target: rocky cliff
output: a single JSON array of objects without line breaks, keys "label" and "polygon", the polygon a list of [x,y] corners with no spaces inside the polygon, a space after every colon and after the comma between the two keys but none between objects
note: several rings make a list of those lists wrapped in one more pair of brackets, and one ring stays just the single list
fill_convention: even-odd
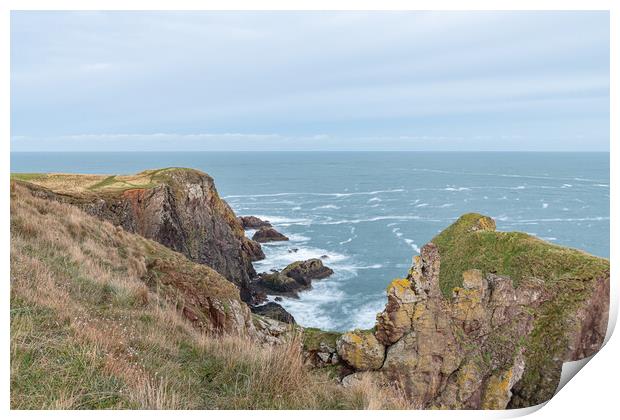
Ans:
[{"label": "rocky cliff", "polygon": [[593,355],[602,345],[606,331],[609,300],[609,261],[579,251],[552,245],[522,233],[496,232],[493,219],[468,213],[422,248],[406,278],[394,280],[387,289],[388,301],[384,311],[378,314],[375,330],[346,332],[337,340],[337,351],[343,361],[357,372],[343,379],[347,385],[367,376],[380,385],[400,387],[414,405],[421,408],[472,408],[495,409],[531,406],[552,398],[560,377],[562,363]]},{"label": "rocky cliff", "polygon": [[248,288],[249,280],[256,275],[251,262],[264,257],[260,245],[246,237],[243,228],[228,204],[218,196],[212,177],[197,170],[178,168],[156,170],[148,170],[132,176],[110,176],[55,174],[30,174],[23,176],[15,175],[16,179],[26,181],[33,193],[77,206],[89,214],[122,227],[127,231],[152,239],[174,250],[182,253],[195,262],[207,264],[239,287],[242,299],[247,302],[251,300]]}]

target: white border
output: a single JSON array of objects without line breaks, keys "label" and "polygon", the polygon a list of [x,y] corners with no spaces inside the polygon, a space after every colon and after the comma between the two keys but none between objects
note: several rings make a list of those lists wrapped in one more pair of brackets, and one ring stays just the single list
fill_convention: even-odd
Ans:
[{"label": "white border", "polygon": [[[610,10],[611,28],[611,97],[610,139],[618,140],[618,101],[620,88],[617,82],[620,23],[620,2],[612,0],[494,0],[441,1],[401,0],[370,1],[366,0],[301,0],[297,1],[273,0],[252,1],[248,0],[215,1],[211,0],[177,0],[173,1],[153,0],[81,0],[5,0],[0,3],[0,49],[2,82],[0,111],[3,152],[0,156],[0,167],[5,168],[0,186],[2,231],[3,270],[5,274],[2,293],[3,301],[1,337],[2,347],[2,373],[1,400],[3,409],[9,411],[10,368],[9,363],[9,233],[10,89],[10,10],[266,10]],[[613,216],[610,221],[612,274],[612,294],[608,343],[588,364],[588,368],[581,372],[541,409],[496,412],[466,411],[449,412],[443,411],[389,412],[340,412],[327,414],[347,418],[373,418],[383,415],[393,418],[481,418],[514,417],[532,412],[532,418],[604,418],[615,417],[619,373],[620,341],[616,335],[609,338],[617,319],[618,303],[617,270],[615,264],[618,259],[618,224]],[[286,411],[154,412],[115,412],[114,416],[126,417],[143,416],[166,418],[216,416],[220,418],[291,418],[310,418],[324,414],[309,411],[295,412]],[[618,146],[611,140],[611,215],[620,214],[620,208],[614,187],[618,185]],[[10,416],[80,417],[104,418],[111,414],[105,412],[21,412],[11,411]]]}]

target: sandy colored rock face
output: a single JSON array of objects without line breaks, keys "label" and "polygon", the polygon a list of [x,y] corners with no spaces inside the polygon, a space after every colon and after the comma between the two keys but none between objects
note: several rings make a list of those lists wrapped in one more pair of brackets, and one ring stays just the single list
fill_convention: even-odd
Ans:
[{"label": "sandy colored rock face", "polygon": [[[495,233],[495,222],[488,217],[472,214],[464,216],[446,231],[460,239],[471,238],[471,243],[462,240],[458,247],[471,247],[471,255],[483,262],[481,267],[460,270],[461,280],[442,274],[443,261],[437,244],[431,242],[423,247],[419,256],[415,257],[407,278],[394,280],[387,289],[387,304],[384,311],[378,314],[374,339],[385,347],[385,361],[372,363],[372,333],[356,331],[344,334],[339,342],[339,351],[348,364],[380,385],[398,384],[413,405],[426,408],[463,409],[498,409],[536,405],[551,397],[559,379],[562,360],[571,360],[593,354],[602,343],[607,321],[609,280],[608,261],[545,244],[521,234]],[[527,272],[531,268],[524,264],[542,264],[534,270],[543,278],[530,275],[521,277],[517,284],[511,276],[501,274],[503,270],[520,273]],[[557,281],[554,276],[562,269],[569,271],[573,277],[578,269],[583,279],[570,283]],[[442,277],[456,284],[446,297]],[[465,262],[448,261],[447,270],[469,265]],[[354,373],[346,378],[348,384],[360,376]],[[448,243],[440,234],[440,242],[445,250]],[[517,268],[505,265],[513,260],[518,262]],[[576,288],[573,293],[557,285]],[[497,267],[481,269],[497,262]],[[584,265],[592,267],[592,272],[583,269]],[[552,271],[546,271],[548,266],[557,267]]]},{"label": "sandy colored rock face", "polygon": [[352,367],[360,371],[372,369],[379,369],[383,364],[385,353],[385,348],[376,338],[372,332],[354,331],[343,334],[337,341],[337,350],[339,357],[348,363]]},{"label": "sandy colored rock face", "polygon": [[412,287],[411,281],[407,279],[396,279],[387,287],[388,303],[384,311],[377,315],[377,328],[376,337],[382,344],[389,345],[395,343],[405,334],[411,330],[412,318],[415,304],[419,299]]}]

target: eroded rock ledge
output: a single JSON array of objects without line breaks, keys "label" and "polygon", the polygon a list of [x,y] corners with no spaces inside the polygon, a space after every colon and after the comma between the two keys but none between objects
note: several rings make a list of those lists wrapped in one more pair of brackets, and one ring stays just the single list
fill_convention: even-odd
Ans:
[{"label": "eroded rock ledge", "polygon": [[601,347],[606,331],[609,300],[609,261],[582,252],[549,244],[525,234],[496,232],[493,219],[468,213],[422,248],[406,278],[394,280],[387,289],[388,302],[384,311],[378,314],[374,330],[347,332],[338,338],[336,345],[340,360],[357,372],[344,378],[343,383],[347,386],[366,375],[382,386],[399,386],[415,406],[422,408],[443,408],[498,409],[536,405],[552,397],[560,377],[562,362],[590,356]]}]

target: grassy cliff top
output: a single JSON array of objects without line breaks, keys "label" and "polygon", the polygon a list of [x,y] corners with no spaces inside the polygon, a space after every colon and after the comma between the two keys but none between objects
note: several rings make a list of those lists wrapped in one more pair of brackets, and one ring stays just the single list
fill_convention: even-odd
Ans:
[{"label": "grassy cliff top", "polygon": [[462,272],[471,269],[478,269],[486,273],[510,276],[517,286],[523,278],[537,278],[550,285],[556,284],[566,280],[580,279],[585,280],[596,278],[609,270],[609,261],[575,249],[555,245],[521,232],[499,232],[495,230],[495,222],[490,218],[474,212],[462,216],[454,223],[431,240],[438,246],[441,258],[440,287],[445,297],[451,296],[453,288],[462,286]]},{"label": "grassy cliff top", "polygon": [[171,167],[159,169],[146,170],[134,175],[104,175],[82,174],[48,173],[11,173],[11,179],[31,183],[59,193],[72,194],[78,193],[83,194],[103,192],[120,192],[132,189],[146,189],[170,182],[173,178],[184,177],[209,177],[204,173],[195,169]]},{"label": "grassy cliff top", "polygon": [[13,409],[312,409],[364,408],[371,397],[383,402],[382,391],[370,389],[343,389],[325,374],[305,369],[298,341],[274,347],[264,347],[248,338],[232,334],[218,337],[200,333],[182,314],[185,298],[195,296],[204,301],[208,298],[239,300],[237,288],[207,266],[196,264],[164,246],[89,216],[73,206],[32,196],[28,189],[18,183],[11,185],[11,301],[10,305],[11,405]]}]

